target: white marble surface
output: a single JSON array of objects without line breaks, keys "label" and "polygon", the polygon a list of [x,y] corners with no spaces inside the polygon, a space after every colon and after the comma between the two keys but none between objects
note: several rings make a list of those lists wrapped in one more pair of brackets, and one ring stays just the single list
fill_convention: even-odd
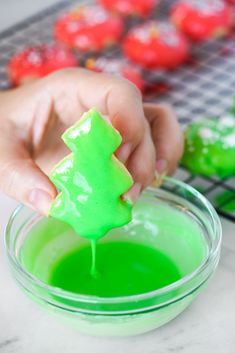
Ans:
[{"label": "white marble surface", "polygon": [[[4,247],[3,236],[5,224],[16,203],[5,196],[0,195],[0,307],[0,353],[63,353],[67,352],[86,353],[178,353],[235,353],[235,336],[234,332],[235,324],[235,225],[222,219],[224,237],[221,261],[215,276],[208,286],[193,304],[180,316],[167,325],[151,333],[132,338],[114,339],[93,338],[82,335],[52,318],[24,295],[16,285],[9,271]],[[0,30],[4,29],[19,20],[40,9],[58,1],[54,0],[0,0]]]}]

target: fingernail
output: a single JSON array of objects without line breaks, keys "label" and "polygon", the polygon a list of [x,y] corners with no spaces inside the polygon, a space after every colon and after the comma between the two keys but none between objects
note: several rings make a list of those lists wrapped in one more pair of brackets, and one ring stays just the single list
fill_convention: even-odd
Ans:
[{"label": "fingernail", "polygon": [[35,189],[30,192],[28,200],[31,205],[35,210],[41,214],[46,215],[50,212],[49,211],[53,199],[51,195],[45,191],[40,189]]},{"label": "fingernail", "polygon": [[154,180],[151,185],[154,187],[158,188],[162,185],[163,181],[163,177],[165,176],[164,173],[160,175],[160,173],[159,175],[157,171],[155,172],[155,176]]},{"label": "fingernail", "polygon": [[123,196],[124,199],[129,200],[133,203],[135,203],[137,201],[140,194],[141,188],[141,184],[139,183],[135,183],[129,191],[125,194]]},{"label": "fingernail", "polygon": [[163,159],[161,159],[157,161],[156,164],[156,169],[159,175],[163,175],[163,174],[167,173],[167,169],[168,165],[167,161]]},{"label": "fingernail", "polygon": [[123,163],[127,163],[126,162],[128,159],[130,155],[131,151],[131,145],[130,143],[126,143],[122,145],[119,150],[118,155],[119,160]]}]

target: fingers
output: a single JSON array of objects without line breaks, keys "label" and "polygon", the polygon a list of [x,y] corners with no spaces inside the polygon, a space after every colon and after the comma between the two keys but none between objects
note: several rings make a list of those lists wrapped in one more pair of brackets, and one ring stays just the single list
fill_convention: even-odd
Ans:
[{"label": "fingers", "polygon": [[156,151],[156,168],[159,174],[162,175],[165,173],[169,174],[173,173],[182,154],[183,150],[183,141],[182,134],[181,130],[174,113],[170,106],[165,105],[145,104],[144,107],[145,114],[150,124],[151,132],[155,147]]},{"label": "fingers", "polygon": [[153,182],[155,175],[155,152],[153,144],[151,138],[146,134],[140,145],[139,145],[131,156],[128,162],[127,167],[133,177],[135,181],[134,186],[123,196],[129,198],[134,202],[136,202],[138,198],[140,193],[144,188],[148,186]]},{"label": "fingers", "polygon": [[[117,78],[108,74],[95,73],[81,69],[71,69],[57,74],[58,81],[53,79],[53,91],[56,113],[64,123],[71,123],[78,119],[83,112],[93,107],[97,109],[103,114],[108,116],[113,126],[121,133],[123,141],[122,144],[116,152],[117,157],[126,165],[133,177],[136,184],[131,192],[129,196],[135,198],[139,190],[146,186],[153,180],[155,164],[155,150],[151,138],[149,129],[147,125],[143,108],[142,97],[138,89],[127,80]],[[62,95],[58,88],[61,87],[61,81],[66,88]]]},{"label": "fingers", "polygon": [[135,182],[132,188],[127,194],[134,202],[138,198],[139,192],[151,183],[154,177],[155,163],[155,150],[152,141],[148,124],[146,124],[146,120],[144,114],[141,94],[139,92],[134,86],[126,81],[121,80],[113,82],[106,96],[106,108],[113,125],[121,134],[123,138],[123,143],[117,152],[117,157],[125,163]]},{"label": "fingers", "polygon": [[151,138],[150,133],[146,132],[141,142],[135,150],[128,161],[127,166],[133,177],[136,182],[141,184],[142,189],[149,185],[153,181],[154,177],[155,167],[155,149]]},{"label": "fingers", "polygon": [[8,132],[2,135],[0,141],[0,190],[15,198],[20,202],[25,204],[42,214],[47,215],[51,204],[51,203],[56,195],[56,191],[53,185],[48,178],[31,159],[29,154],[23,141],[19,141],[16,136],[12,136],[12,130],[11,133],[11,139]]},{"label": "fingers", "polygon": [[[138,89],[127,80],[117,78],[111,75],[93,72],[82,69],[70,69],[61,71],[49,76],[53,81],[51,94],[53,95],[56,112],[63,122],[70,125],[79,119],[84,112],[93,107],[100,111],[103,115],[108,115],[113,125],[120,133],[123,139],[123,147],[118,150],[117,155],[121,160],[126,161],[132,152],[140,142],[144,133],[144,122],[145,118],[142,103],[142,98]],[[63,82],[64,88],[61,93],[61,82]]]},{"label": "fingers", "polygon": [[134,203],[139,195],[140,191],[150,184],[154,178],[155,164],[155,149],[151,137],[149,128],[144,115],[142,100],[140,93],[134,86],[124,81],[125,82],[116,82],[111,87],[106,97],[106,102],[108,114],[110,115],[112,123],[116,129],[120,132],[123,138],[123,143],[117,152],[117,157],[125,163],[133,178],[135,183],[131,190],[127,193],[127,197],[130,197]]}]

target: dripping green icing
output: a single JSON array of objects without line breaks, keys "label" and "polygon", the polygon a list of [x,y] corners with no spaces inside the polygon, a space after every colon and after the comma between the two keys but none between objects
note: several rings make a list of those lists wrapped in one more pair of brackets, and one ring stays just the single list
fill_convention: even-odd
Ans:
[{"label": "dripping green icing", "polygon": [[[97,246],[96,271],[95,275],[91,273],[92,254],[89,240],[77,236],[73,229],[66,224],[51,218],[42,220],[35,224],[28,234],[21,249],[20,257],[23,267],[37,278],[47,284],[64,289],[72,293],[113,297],[125,295],[140,294],[166,286],[195,271],[207,256],[208,250],[200,225],[184,212],[166,205],[162,204],[160,200],[143,195],[134,207],[132,222],[121,228],[114,229],[98,241]],[[138,307],[138,301],[131,305]],[[55,300],[61,301],[62,299],[56,297]]]}]

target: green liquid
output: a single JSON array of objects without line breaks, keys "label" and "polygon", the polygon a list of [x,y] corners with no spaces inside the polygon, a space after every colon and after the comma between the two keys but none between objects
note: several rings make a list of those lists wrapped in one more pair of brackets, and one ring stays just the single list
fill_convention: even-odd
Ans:
[{"label": "green liquid", "polygon": [[94,239],[92,240],[91,241],[91,266],[90,275],[94,278],[96,278],[98,275],[99,274],[97,269],[96,262],[97,245],[97,241]]},{"label": "green liquid", "polygon": [[[189,275],[199,267],[208,255],[208,246],[204,233],[204,225],[208,224],[206,215],[202,223],[197,221],[194,212],[189,212],[176,201],[172,206],[146,192],[134,206],[133,221],[124,227],[114,229],[98,241],[95,260],[96,276],[92,273],[92,252],[90,240],[78,236],[71,227],[52,218],[39,219],[37,215],[27,225],[18,256],[23,268],[38,280],[35,285],[30,283],[27,292],[35,300],[54,313],[60,313],[63,319],[70,322],[81,331],[91,334],[114,335],[126,335],[142,333],[159,326],[177,316],[195,297],[200,291],[202,287],[198,287],[197,291],[191,292],[192,284],[196,287],[199,279],[181,286],[171,286],[171,291],[158,290],[157,295],[149,292],[165,286]],[[66,292],[57,290],[56,287],[65,288]],[[48,288],[40,283],[53,285]],[[89,294],[92,296],[83,296],[78,294]],[[132,296],[143,292],[144,295]]]},{"label": "green liquid", "polygon": [[[102,297],[109,297],[129,295],[149,292],[170,284],[195,271],[205,258],[208,252],[207,245],[204,239],[202,228],[192,217],[180,209],[176,209],[146,196],[141,199],[134,207],[134,217],[132,222],[124,227],[114,229],[97,242],[95,262],[92,263],[92,252],[90,240],[79,237],[68,225],[51,218],[41,220],[32,226],[24,240],[20,253],[20,261],[25,269],[42,282],[74,292],[82,294],[89,294]],[[126,310],[155,305],[157,300],[168,300],[180,294],[180,290],[177,289],[169,294],[164,294],[158,298],[147,298],[144,302],[138,301],[108,305],[108,309],[105,303],[90,303],[53,296],[53,300],[77,307],[88,310],[91,306],[95,310]],[[45,292],[42,288],[43,294],[48,296],[50,302],[52,294]]]},{"label": "green liquid", "polygon": [[181,278],[179,271],[171,259],[156,249],[144,245],[127,242],[108,242],[97,244],[96,252],[96,258],[95,269],[93,262],[91,274],[92,255],[91,248],[87,246],[79,248],[74,251],[67,254],[52,268],[49,280],[49,284],[71,292],[87,295],[93,295],[105,297],[112,297],[139,294],[149,292],[173,283]]}]

